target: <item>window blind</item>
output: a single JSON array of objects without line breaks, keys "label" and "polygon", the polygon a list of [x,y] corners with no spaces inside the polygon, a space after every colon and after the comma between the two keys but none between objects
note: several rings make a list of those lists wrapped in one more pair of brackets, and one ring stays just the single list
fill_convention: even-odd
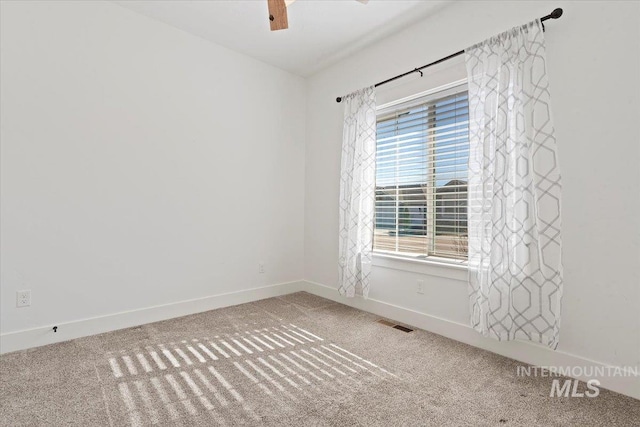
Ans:
[{"label": "window blind", "polygon": [[377,127],[376,186],[376,213],[374,239],[374,250],[412,256],[425,257],[430,256],[461,260],[467,258],[467,188],[469,147],[468,136],[468,100],[466,84],[377,111]]}]

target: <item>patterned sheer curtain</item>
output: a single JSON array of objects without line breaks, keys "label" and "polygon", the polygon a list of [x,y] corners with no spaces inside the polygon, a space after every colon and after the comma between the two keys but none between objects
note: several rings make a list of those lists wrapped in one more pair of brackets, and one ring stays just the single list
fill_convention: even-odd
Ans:
[{"label": "patterned sheer curtain", "polygon": [[538,20],[486,40],[465,51],[469,87],[470,137],[468,226],[469,230],[469,273],[471,320],[472,326],[483,335],[502,340],[520,339],[538,342],[556,349],[559,337],[562,286],[560,197],[561,184],[554,130],[551,114],[549,87],[545,61],[545,44],[542,23]]},{"label": "patterned sheer curtain", "polygon": [[340,186],[339,251],[339,292],[348,297],[355,297],[356,289],[360,285],[363,297],[368,297],[374,225],[375,199],[376,116],[375,88],[372,86],[353,93],[343,98],[344,108],[344,118]]}]

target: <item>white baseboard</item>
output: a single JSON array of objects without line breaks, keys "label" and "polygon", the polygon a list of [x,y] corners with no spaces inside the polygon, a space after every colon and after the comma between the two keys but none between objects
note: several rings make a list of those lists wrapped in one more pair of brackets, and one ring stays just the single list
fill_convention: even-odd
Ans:
[{"label": "white baseboard", "polygon": [[302,281],[290,282],[200,298],[130,311],[117,313],[65,323],[57,323],[58,331],[54,333],[52,329],[54,324],[31,329],[7,333],[0,335],[0,354],[35,347],[135,326],[168,319],[197,313],[228,306],[236,305],[304,290],[306,283]]},{"label": "white baseboard", "polygon": [[[555,351],[540,345],[519,341],[500,342],[484,337],[473,330],[470,326],[373,299],[347,298],[340,295],[336,288],[309,281],[305,281],[304,291],[365,311],[425,330],[504,356],[535,366],[547,367],[551,366],[560,367],[591,367],[607,369],[610,365],[560,351]],[[597,377],[602,387],[640,400],[640,377],[634,376]],[[593,377],[576,376],[578,380],[587,381]]]},{"label": "white baseboard", "polygon": [[[59,332],[53,333],[51,325],[0,335],[0,354],[54,343],[187,315],[301,291],[305,291],[359,309],[420,328],[501,355],[535,366],[555,366],[608,367],[609,365],[560,351],[555,351],[543,346],[519,341],[501,342],[485,338],[466,325],[373,299],[351,298],[342,297],[335,288],[308,281],[296,281],[228,293],[98,317],[57,324]],[[602,387],[640,400],[640,378],[628,376],[598,377]],[[585,381],[592,379],[579,376],[575,378]]]}]

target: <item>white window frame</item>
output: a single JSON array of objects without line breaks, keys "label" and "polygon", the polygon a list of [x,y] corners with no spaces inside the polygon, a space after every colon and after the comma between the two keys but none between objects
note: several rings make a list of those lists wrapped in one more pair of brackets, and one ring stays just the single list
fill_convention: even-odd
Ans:
[{"label": "white window frame", "polygon": [[[372,253],[373,257],[373,266],[400,270],[460,280],[466,280],[468,261],[450,258],[440,257],[433,255],[415,255],[392,251],[373,249]],[[425,97],[431,96],[456,87],[467,84],[468,80],[465,78],[402,98],[377,106],[376,111],[378,112]]]}]

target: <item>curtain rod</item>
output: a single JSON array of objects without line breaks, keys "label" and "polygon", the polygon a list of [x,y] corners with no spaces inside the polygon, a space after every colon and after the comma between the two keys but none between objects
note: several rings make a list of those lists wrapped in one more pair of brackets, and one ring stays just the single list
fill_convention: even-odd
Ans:
[{"label": "curtain rod", "polygon": [[[425,65],[404,73],[375,84],[375,87],[377,87],[393,81],[406,76],[413,73],[417,72],[423,75],[421,70],[440,63],[448,60],[458,56],[464,54],[465,50],[462,50],[457,52]],[[559,8],[555,8],[550,14],[545,16],[540,19],[541,22],[551,19],[557,19],[561,17],[563,13],[563,9]],[[337,97],[336,100],[339,104],[342,100],[342,97]],[[544,24],[543,27],[544,30]]]}]

